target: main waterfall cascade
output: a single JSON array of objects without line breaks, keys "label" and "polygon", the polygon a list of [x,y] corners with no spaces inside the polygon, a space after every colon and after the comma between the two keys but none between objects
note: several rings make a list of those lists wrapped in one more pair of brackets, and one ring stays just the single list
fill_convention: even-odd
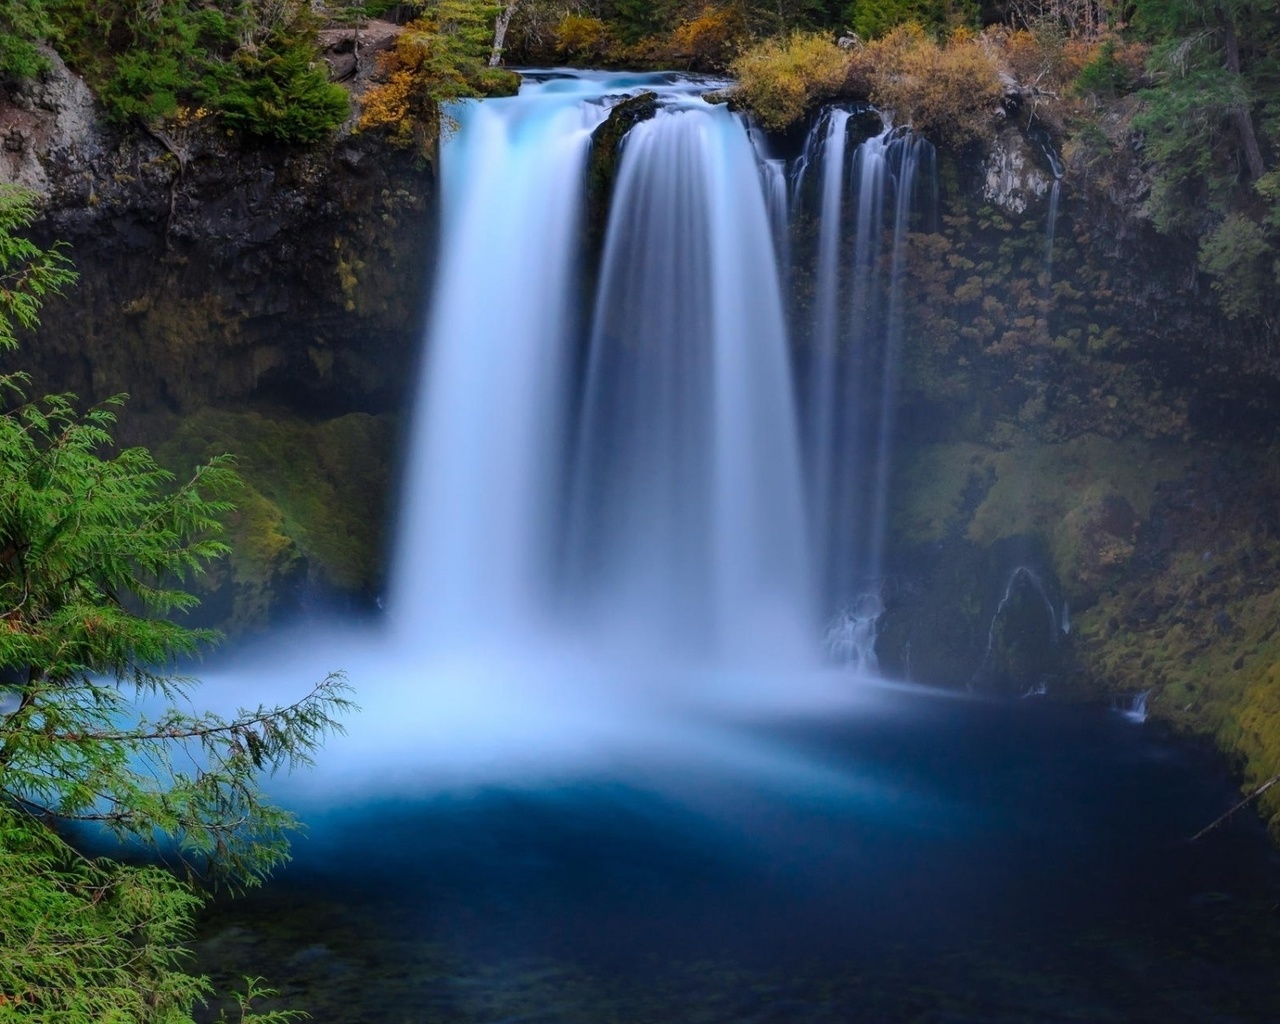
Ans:
[{"label": "main waterfall cascade", "polygon": [[[703,743],[705,715],[833,706],[870,699],[849,686],[848,669],[873,671],[890,457],[904,249],[918,179],[929,179],[926,144],[838,110],[819,123],[799,159],[776,156],[742,116],[700,98],[708,83],[676,75],[528,74],[519,96],[458,104],[456,130],[442,148],[442,256],[432,299],[385,619],[379,634],[304,641],[288,654],[290,675],[358,664],[363,713],[320,768],[335,787],[496,771],[500,776]],[[584,197],[592,134],[620,99],[646,91],[659,95],[659,111],[630,131],[621,145],[598,266],[584,273],[589,238]],[[791,228],[819,180],[822,222],[812,319],[785,295],[790,260],[798,277],[809,273],[803,234]],[[759,758],[736,738],[716,733],[718,759]]]},{"label": "main waterfall cascade", "polygon": [[[919,174],[933,151],[916,137],[887,129],[849,147],[850,111],[833,110],[818,124],[794,166],[771,156],[743,119],[698,98],[704,83],[651,76],[534,77],[515,98],[461,106],[458,132],[444,149],[444,262],[432,309],[426,370],[391,605],[392,622],[437,646],[511,647],[544,642],[715,664],[804,664],[818,648],[823,618],[865,614],[882,567],[901,310],[902,256]],[[606,117],[611,100],[643,90],[659,93],[661,109],[629,132],[622,147],[594,297],[580,294],[581,186],[591,130]],[[821,180],[813,315],[804,374],[794,387],[787,311],[781,291],[789,205],[802,206],[806,175]],[[866,639],[855,642],[857,666],[875,667]],[[574,312],[578,304],[592,311],[584,333]]]}]

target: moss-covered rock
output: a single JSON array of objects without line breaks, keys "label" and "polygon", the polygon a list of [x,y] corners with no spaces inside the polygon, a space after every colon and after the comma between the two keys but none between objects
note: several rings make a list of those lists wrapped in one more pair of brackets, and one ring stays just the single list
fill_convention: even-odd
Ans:
[{"label": "moss-covered rock", "polygon": [[176,469],[188,468],[201,459],[223,452],[232,452],[245,483],[230,523],[233,554],[226,563],[214,569],[200,585],[205,594],[204,615],[234,632],[256,629],[301,608],[332,599],[371,605],[381,586],[388,495],[392,491],[389,466],[395,427],[390,417],[355,413],[314,423],[277,408],[233,411],[206,409],[180,421],[152,422],[148,430],[171,426],[173,432],[157,449],[158,458]]},{"label": "moss-covered rock", "polygon": [[608,117],[592,132],[587,171],[585,237],[589,265],[595,265],[602,250],[610,203],[616,178],[621,147],[626,136],[636,125],[653,118],[659,109],[657,93],[645,92],[628,98],[613,107]]},{"label": "moss-covered rock", "polygon": [[[1184,474],[1161,484],[1123,580],[1077,618],[1080,663],[1087,682],[1119,692],[1149,692],[1148,709],[1183,730],[1213,733],[1224,748],[1240,758],[1247,785],[1254,785],[1280,772],[1280,548],[1280,484],[1275,471],[1277,452],[1274,448],[1206,450],[1191,460]],[[1280,828],[1280,800],[1269,793],[1264,806],[1275,828]]]}]

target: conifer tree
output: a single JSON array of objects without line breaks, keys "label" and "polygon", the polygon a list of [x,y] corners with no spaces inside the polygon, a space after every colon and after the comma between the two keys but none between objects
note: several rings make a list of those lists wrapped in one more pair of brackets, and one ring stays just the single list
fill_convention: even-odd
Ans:
[{"label": "conifer tree", "polygon": [[[172,674],[178,659],[198,653],[215,636],[166,619],[195,602],[181,583],[227,550],[216,537],[235,475],[225,458],[212,460],[179,483],[142,448],[115,449],[109,432],[119,398],[81,415],[68,395],[29,400],[25,374],[0,375],[0,1019],[45,1024],[189,1024],[194,1003],[207,993],[207,982],[186,972],[185,940],[203,896],[198,880],[254,884],[285,859],[292,815],[265,802],[257,784],[262,773],[307,762],[350,703],[342,676],[330,676],[292,706],[246,709],[229,718],[171,707],[146,715],[138,702],[184,705],[191,683]],[[41,249],[19,235],[36,214],[30,193],[0,184],[0,349],[14,350],[16,329],[34,327],[41,301],[70,282],[74,274],[61,248]],[[90,823],[123,840],[152,848],[161,861],[139,865],[86,854],[68,839],[74,823]],[[276,1012],[255,1019],[282,1022],[296,1015]]]}]

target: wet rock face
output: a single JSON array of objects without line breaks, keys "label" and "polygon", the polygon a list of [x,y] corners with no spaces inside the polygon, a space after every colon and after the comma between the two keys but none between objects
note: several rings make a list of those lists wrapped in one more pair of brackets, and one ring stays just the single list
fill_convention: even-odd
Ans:
[{"label": "wet rock face", "polygon": [[[366,136],[345,134],[330,145],[306,149],[250,145],[227,136],[212,120],[194,113],[156,132],[122,130],[104,123],[86,86],[52,56],[53,69],[40,80],[0,91],[0,179],[30,186],[43,197],[43,214],[34,234],[42,244],[64,241],[80,275],[77,284],[44,304],[39,331],[0,360],[0,371],[19,368],[33,375],[32,392],[71,391],[87,403],[125,392],[130,396],[116,433],[125,443],[149,445],[178,474],[215,453],[233,451],[247,484],[230,525],[235,555],[202,580],[204,622],[246,632],[317,602],[371,603],[378,586],[398,414],[409,401],[434,250],[434,171]],[[376,44],[364,38],[359,60],[372,62]]]},{"label": "wet rock face", "polygon": [[1047,158],[1037,153],[1025,136],[1017,127],[1010,125],[1000,131],[987,149],[982,166],[982,195],[985,200],[1011,214],[1023,214],[1028,207],[1047,195],[1053,186],[1054,176],[1046,166]]},{"label": "wet rock face", "polygon": [[17,356],[41,385],[71,390],[90,400],[128,391],[137,409],[188,412],[211,403],[267,400],[318,415],[399,408],[413,362],[432,250],[433,172],[365,137],[346,135],[331,145],[306,150],[247,145],[225,136],[211,120],[196,115],[158,132],[121,132],[96,121],[87,88],[57,62],[45,80],[14,90],[0,102],[0,164],[6,178],[29,185],[45,196],[41,241],[66,240],[81,277],[77,286],[46,305],[40,335]]},{"label": "wet rock face", "polygon": [[93,96],[84,82],[70,72],[52,51],[45,50],[52,66],[40,79],[9,82],[0,86],[0,181],[16,183],[47,195],[57,189],[61,177],[67,173],[86,174],[103,151],[105,142],[96,114]]}]

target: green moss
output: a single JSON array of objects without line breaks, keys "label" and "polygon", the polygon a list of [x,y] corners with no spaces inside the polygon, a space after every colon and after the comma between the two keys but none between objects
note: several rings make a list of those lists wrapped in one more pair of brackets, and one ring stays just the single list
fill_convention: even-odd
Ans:
[{"label": "green moss", "polygon": [[[280,606],[282,588],[304,586],[350,593],[368,593],[376,589],[380,577],[392,430],[386,418],[356,413],[316,423],[276,410],[232,411],[204,409],[179,424],[167,443],[159,447],[159,457],[176,468],[216,452],[231,452],[246,483],[232,527],[236,555],[228,568],[236,591],[228,617],[232,630],[263,624]],[[214,587],[228,580],[214,579]]]},{"label": "green moss", "polygon": [[983,547],[1017,536],[1038,536],[1045,543],[1058,576],[1071,594],[1093,590],[1132,553],[1133,533],[1149,513],[1156,484],[1182,473],[1186,460],[1177,449],[1140,440],[1116,441],[1088,434],[1062,443],[1042,443],[1009,427],[996,428],[1006,436],[1000,447],[964,442],[922,445],[899,460],[907,467],[898,477],[895,517],[895,542],[912,546],[958,536]]},{"label": "green moss", "polygon": [[[1163,526],[1142,546],[1127,577],[1076,618],[1077,649],[1088,678],[1113,691],[1151,691],[1150,711],[1186,731],[1216,736],[1221,747],[1241,760],[1246,790],[1280,773],[1280,533],[1272,519],[1277,502],[1274,452],[1256,452],[1242,460],[1217,452],[1191,467],[1186,478],[1172,485],[1155,509]],[[1280,794],[1268,793],[1261,807],[1280,836]]]}]

